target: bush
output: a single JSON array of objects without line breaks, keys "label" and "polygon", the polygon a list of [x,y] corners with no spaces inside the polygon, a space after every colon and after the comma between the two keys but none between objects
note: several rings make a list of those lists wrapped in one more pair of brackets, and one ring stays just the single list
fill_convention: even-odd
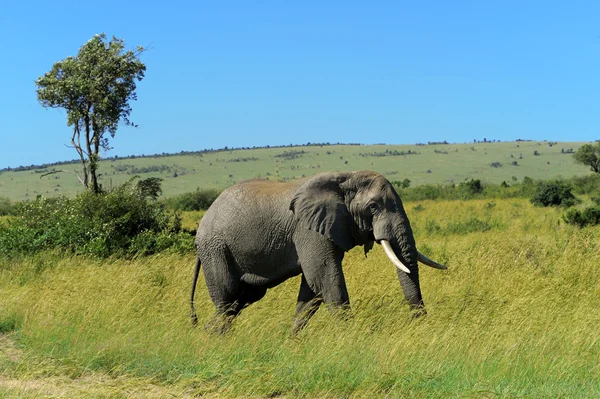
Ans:
[{"label": "bush", "polygon": [[119,256],[132,256],[137,253],[150,254],[170,248],[180,250],[192,248],[193,239],[187,234],[181,233],[181,221],[178,216],[168,213],[163,205],[151,201],[135,186],[130,182],[108,193],[96,194],[87,191],[71,199],[63,197],[51,200],[42,198],[20,205],[14,218],[7,221],[0,228],[0,254],[31,253],[41,250],[57,248],[80,254],[87,254],[100,257]]},{"label": "bush", "polygon": [[533,196],[531,199],[531,203],[540,206],[563,206],[568,207],[576,204],[577,200],[572,193],[572,187],[564,182],[560,181],[551,181],[549,182],[543,182],[539,183]]},{"label": "bush", "polygon": [[15,210],[16,206],[16,205],[11,202],[8,198],[0,197],[0,216],[4,216],[13,214]]},{"label": "bush", "polygon": [[479,194],[483,192],[484,188],[481,182],[481,180],[477,179],[471,179],[469,180],[459,184],[459,188],[465,193],[467,197],[471,197],[477,194]]},{"label": "bush", "polygon": [[588,225],[596,225],[600,224],[600,206],[594,206],[586,208],[582,211],[572,208],[568,209],[563,216],[563,219],[566,223],[578,225],[580,227],[584,227]]},{"label": "bush", "polygon": [[152,200],[156,200],[162,193],[161,183],[163,180],[162,178],[154,177],[139,180],[137,184],[137,188],[143,196],[151,198]]},{"label": "bush", "polygon": [[516,182],[516,178],[512,178],[514,183],[510,185],[505,182],[499,185],[498,184],[484,183],[478,179],[471,179],[456,185],[452,183],[444,185],[420,185],[415,187],[403,188],[397,184],[394,185],[403,201],[442,200],[494,199],[499,198],[532,198],[541,182],[537,182],[528,177],[524,177],[522,182]]},{"label": "bush", "polygon": [[208,209],[220,194],[220,191],[213,189],[202,189],[198,188],[193,192],[185,193],[165,200],[164,202],[168,208],[181,211],[196,211]]},{"label": "bush", "polygon": [[600,174],[593,174],[585,176],[577,177],[573,177],[571,180],[574,191],[578,194],[589,194],[587,195],[596,194],[596,195],[600,194]]}]

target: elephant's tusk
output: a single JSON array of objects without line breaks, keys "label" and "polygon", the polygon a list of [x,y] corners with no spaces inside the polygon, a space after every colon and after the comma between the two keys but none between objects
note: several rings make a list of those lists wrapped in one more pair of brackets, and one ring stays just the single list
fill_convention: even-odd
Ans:
[{"label": "elephant's tusk", "polygon": [[424,264],[433,268],[445,270],[447,269],[447,266],[438,263],[428,258],[424,255],[419,252],[418,253],[418,261]]},{"label": "elephant's tusk", "polygon": [[398,259],[389,242],[385,240],[381,240],[380,243],[382,246],[387,256],[398,269],[408,274],[410,274],[410,270]]}]

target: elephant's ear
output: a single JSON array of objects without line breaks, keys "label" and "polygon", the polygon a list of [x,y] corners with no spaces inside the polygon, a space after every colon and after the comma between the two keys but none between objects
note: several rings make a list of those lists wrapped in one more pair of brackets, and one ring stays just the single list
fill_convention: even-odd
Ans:
[{"label": "elephant's ear", "polygon": [[354,245],[350,230],[351,216],[345,203],[343,192],[339,185],[349,179],[350,173],[327,173],[318,175],[301,185],[292,198],[289,209],[293,212],[296,218],[301,225],[311,230],[319,232],[328,238],[345,251],[351,249]]}]

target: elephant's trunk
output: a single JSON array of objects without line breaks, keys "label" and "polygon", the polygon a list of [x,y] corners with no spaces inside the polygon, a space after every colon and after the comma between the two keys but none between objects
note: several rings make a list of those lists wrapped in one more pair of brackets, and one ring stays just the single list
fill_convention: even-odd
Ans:
[{"label": "elephant's trunk", "polygon": [[411,309],[415,311],[415,316],[419,316],[426,313],[424,306],[419,280],[419,271],[417,262],[419,257],[411,227],[407,219],[406,221],[397,225],[394,232],[395,239],[391,242],[393,251],[409,271],[409,274],[397,268],[398,279],[399,278],[403,293]]}]

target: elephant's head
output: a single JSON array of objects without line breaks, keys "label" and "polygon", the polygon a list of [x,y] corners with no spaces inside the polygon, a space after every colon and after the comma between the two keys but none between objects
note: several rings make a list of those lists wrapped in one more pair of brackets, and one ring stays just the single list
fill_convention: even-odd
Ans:
[{"label": "elephant's head", "polygon": [[365,254],[372,248],[374,241],[382,245],[386,254],[397,269],[403,292],[412,309],[417,310],[416,315],[425,313],[418,277],[418,261],[429,266],[441,269],[447,268],[427,258],[418,252],[411,227],[400,198],[391,184],[386,178],[372,171],[360,171],[349,173],[323,173],[307,180],[296,192],[289,207],[294,213],[299,223],[326,236],[342,249],[348,250],[358,245],[364,245]]}]

